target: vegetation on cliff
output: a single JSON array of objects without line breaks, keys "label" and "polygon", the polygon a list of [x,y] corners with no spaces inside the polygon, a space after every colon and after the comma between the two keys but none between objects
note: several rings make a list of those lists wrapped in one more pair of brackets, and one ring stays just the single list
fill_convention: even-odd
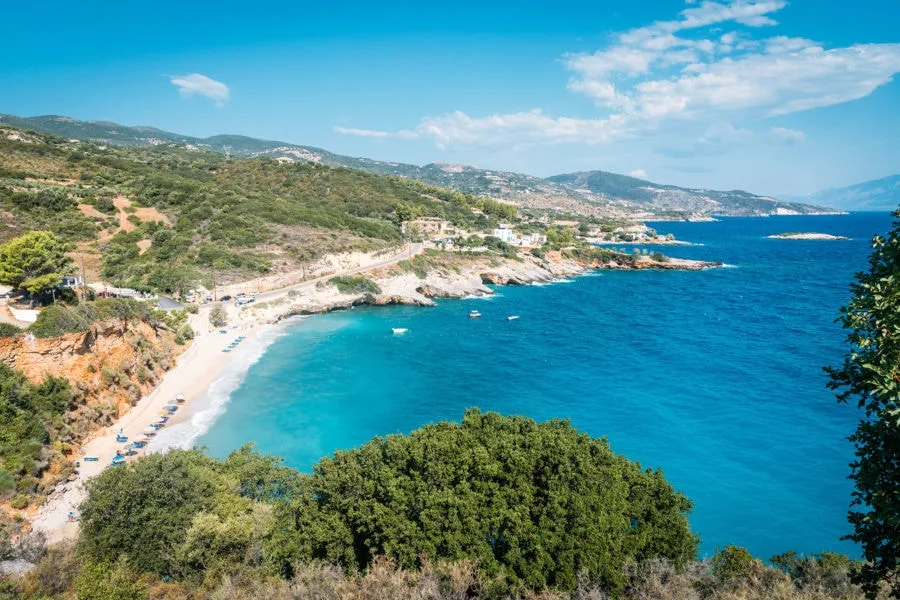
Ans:
[{"label": "vegetation on cliff", "polygon": [[65,449],[65,443],[71,433],[63,417],[73,401],[74,395],[72,388],[66,380],[56,377],[48,377],[38,385],[33,384],[22,374],[0,362],[0,498],[11,500],[14,508],[23,508],[30,503],[33,495],[41,492],[41,478],[55,456]]},{"label": "vegetation on cliff", "polygon": [[338,276],[330,279],[329,283],[335,286],[341,294],[359,294],[363,293],[374,294],[378,294],[382,292],[377,284],[369,278],[362,276]]},{"label": "vegetation on cliff", "polygon": [[[69,307],[58,304],[45,308],[28,331],[35,338],[25,343],[20,339],[7,339],[0,341],[0,503],[7,502],[17,510],[37,502],[72,473],[78,444],[93,430],[108,424],[126,407],[137,401],[162,372],[170,368],[175,350],[175,326],[184,325],[182,316],[155,313],[142,303],[125,299],[105,299]],[[0,512],[0,530],[9,525],[6,513]]]},{"label": "vegetation on cliff", "polygon": [[[900,221],[896,221],[887,237],[875,236],[868,271],[858,274],[852,287],[853,299],[842,309],[840,321],[848,333],[849,351],[842,365],[826,369],[831,377],[830,388],[837,390],[839,402],[856,404],[863,413],[855,432],[849,437],[855,448],[855,460],[851,465],[855,489],[849,519],[854,531],[847,538],[861,544],[866,561],[858,578],[873,597],[882,581],[887,581],[892,587],[895,597],[900,597],[900,311],[898,305],[900,296]],[[900,218],[900,210],[893,215]]]}]

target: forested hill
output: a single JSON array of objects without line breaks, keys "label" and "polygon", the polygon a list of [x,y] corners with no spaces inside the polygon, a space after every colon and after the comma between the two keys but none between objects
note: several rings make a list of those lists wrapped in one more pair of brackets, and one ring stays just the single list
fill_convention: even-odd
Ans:
[{"label": "forested hill", "polygon": [[295,270],[301,263],[330,252],[379,249],[401,243],[400,222],[416,216],[441,217],[463,228],[489,228],[516,215],[514,206],[396,177],[383,177],[362,171],[304,162],[285,164],[267,158],[229,159],[223,154],[167,145],[131,147],[107,145],[21,131],[0,125],[0,210],[6,225],[0,232],[0,243],[29,230],[50,230],[72,244],[91,272],[116,285],[178,291],[216,271],[221,278],[247,278],[265,272]]},{"label": "forested hill", "polygon": [[603,171],[560,175],[544,179],[524,174],[451,164],[433,163],[422,166],[339,155],[319,148],[237,135],[219,135],[206,138],[198,138],[169,132],[151,127],[130,127],[103,121],[90,122],[54,115],[24,118],[0,114],[0,123],[95,143],[128,146],[174,144],[190,149],[208,150],[244,158],[268,157],[359,169],[379,174],[402,177],[475,195],[491,197],[513,202],[520,206],[540,210],[552,210],[604,217],[649,218],[683,218],[697,213],[742,216],[777,214],[836,212],[832,209],[779,200],[741,191],[719,191],[662,185]]}]

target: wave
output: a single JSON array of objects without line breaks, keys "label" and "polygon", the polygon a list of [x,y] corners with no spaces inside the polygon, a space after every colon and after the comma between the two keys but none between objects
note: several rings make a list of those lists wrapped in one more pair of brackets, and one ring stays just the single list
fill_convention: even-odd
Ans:
[{"label": "wave", "polygon": [[476,295],[474,294],[461,297],[460,299],[465,300],[492,300],[495,298],[504,296],[502,293],[495,293],[491,295]]},{"label": "wave", "polygon": [[198,409],[189,420],[175,424],[171,427],[163,429],[148,445],[148,453],[163,453],[171,449],[187,449],[192,447],[195,441],[206,433],[219,417],[224,413],[234,391],[241,387],[250,368],[259,361],[273,343],[286,334],[286,326],[308,317],[298,316],[285,321],[281,325],[263,330],[238,351],[233,353],[232,358],[219,377],[209,387],[205,395],[195,401]]}]

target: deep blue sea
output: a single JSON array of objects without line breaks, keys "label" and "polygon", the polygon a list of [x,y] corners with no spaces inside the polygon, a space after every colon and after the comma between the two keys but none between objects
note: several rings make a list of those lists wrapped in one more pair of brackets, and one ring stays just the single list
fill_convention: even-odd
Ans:
[{"label": "deep blue sea", "polygon": [[[872,234],[887,232],[892,218],[886,213],[859,213],[846,216],[731,218],[712,223],[658,223],[658,230],[701,245],[663,249],[673,256],[724,261],[730,268],[697,272],[600,272],[553,285],[498,288],[493,299],[447,300],[435,308],[368,308],[305,319],[288,326],[247,374],[198,443],[219,457],[249,441],[304,471],[333,450],[357,446],[374,436],[408,431],[442,419],[458,420],[467,406],[542,419],[567,418],[581,431],[608,438],[615,451],[665,472],[668,479],[695,502],[691,525],[702,536],[702,555],[733,542],[764,558],[789,549],[804,553],[834,550],[858,554],[856,547],[838,539],[849,530],[845,518],[851,486],[846,478],[852,449],[846,439],[858,419],[855,408],[836,404],[821,366],[839,363],[845,350],[844,334],[834,320],[848,298],[852,274],[865,268]],[[767,235],[787,231],[813,231],[851,236],[853,241],[795,241],[766,239]],[[473,307],[484,313],[478,321],[466,317]],[[392,336],[391,327],[408,327],[406,335]],[[507,322],[510,313],[522,318]]]}]

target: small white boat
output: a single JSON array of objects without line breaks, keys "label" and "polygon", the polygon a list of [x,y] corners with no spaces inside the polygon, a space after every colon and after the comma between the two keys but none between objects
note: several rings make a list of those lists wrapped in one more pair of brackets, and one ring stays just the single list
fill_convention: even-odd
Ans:
[{"label": "small white boat", "polygon": [[406,328],[392,328],[393,335],[394,334],[403,334],[407,332],[409,330]]},{"label": "small white boat", "polygon": [[509,315],[511,316],[507,316],[507,321],[511,321],[518,320],[520,316],[516,315]]},{"label": "small white boat", "polygon": [[471,310],[469,314],[469,318],[480,318],[482,315],[479,311],[475,310]]}]

